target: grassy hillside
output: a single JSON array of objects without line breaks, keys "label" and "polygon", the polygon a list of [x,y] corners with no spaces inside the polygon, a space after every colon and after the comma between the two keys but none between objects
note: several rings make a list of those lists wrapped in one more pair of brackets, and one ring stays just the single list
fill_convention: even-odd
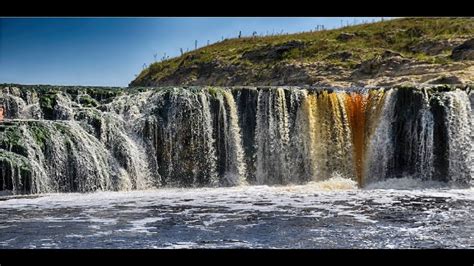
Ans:
[{"label": "grassy hillside", "polygon": [[352,26],[331,30],[262,37],[250,37],[230,39],[186,53],[179,57],[152,64],[140,73],[129,86],[187,85],[297,85],[330,84],[357,85],[358,83],[380,85],[385,83],[406,81],[423,82],[434,78],[438,75],[450,76],[453,72],[462,82],[472,82],[472,72],[473,60],[456,60],[451,57],[453,48],[474,37],[474,18],[403,18],[374,23]]}]

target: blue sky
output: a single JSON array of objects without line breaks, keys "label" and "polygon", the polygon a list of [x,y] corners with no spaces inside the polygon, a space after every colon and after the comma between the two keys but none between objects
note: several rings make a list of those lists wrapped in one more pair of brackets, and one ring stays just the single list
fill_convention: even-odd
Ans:
[{"label": "blue sky", "polygon": [[180,54],[180,48],[192,50],[196,39],[199,47],[206,45],[208,40],[213,43],[225,38],[236,37],[241,30],[243,35],[251,35],[254,31],[263,34],[282,31],[292,33],[315,29],[316,25],[324,24],[327,29],[340,27],[341,23],[380,20],[380,18],[354,17],[330,18],[0,18],[0,83],[103,86],[126,86],[142,69],[144,63],[148,64],[154,61],[154,53],[159,59],[165,54],[171,58]]}]

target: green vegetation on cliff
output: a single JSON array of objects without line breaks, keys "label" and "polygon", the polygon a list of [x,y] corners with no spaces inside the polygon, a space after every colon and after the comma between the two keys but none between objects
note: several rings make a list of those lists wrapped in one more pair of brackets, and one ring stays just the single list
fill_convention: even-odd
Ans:
[{"label": "green vegetation on cliff", "polygon": [[407,81],[422,83],[438,78],[454,83],[472,82],[472,70],[473,62],[470,56],[455,56],[452,50],[474,37],[474,18],[403,18],[379,22],[346,27],[330,30],[261,37],[248,37],[229,39],[186,53],[179,57],[152,64],[140,73],[130,86],[206,85],[340,85],[344,86],[359,85],[392,85]]}]

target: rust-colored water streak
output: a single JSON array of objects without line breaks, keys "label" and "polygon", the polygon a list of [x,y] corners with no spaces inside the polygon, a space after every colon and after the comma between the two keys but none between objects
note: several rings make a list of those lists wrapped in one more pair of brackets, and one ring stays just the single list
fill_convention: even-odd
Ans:
[{"label": "rust-colored water streak", "polygon": [[308,144],[311,150],[309,154],[312,162],[311,166],[316,180],[323,180],[331,176],[336,172],[345,176],[354,178],[360,186],[364,185],[366,163],[365,159],[371,136],[377,126],[384,99],[384,90],[368,90],[366,91],[340,92],[323,91],[318,93],[307,94],[303,106],[303,111],[307,117],[306,127]]},{"label": "rust-colored water streak", "polygon": [[352,133],[352,138],[357,179],[360,186],[362,186],[363,178],[363,172],[365,149],[365,139],[366,117],[366,108],[367,104],[368,94],[362,93],[352,92],[346,95],[346,109],[348,113],[350,125]]}]

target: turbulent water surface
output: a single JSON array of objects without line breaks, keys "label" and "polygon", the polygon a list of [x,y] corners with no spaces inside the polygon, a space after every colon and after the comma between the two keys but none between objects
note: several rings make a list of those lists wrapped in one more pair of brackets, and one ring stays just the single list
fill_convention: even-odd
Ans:
[{"label": "turbulent water surface", "polygon": [[403,179],[386,183],[375,183],[372,188],[356,189],[356,184],[340,178],[334,178],[328,181],[298,186],[272,187],[264,186],[246,186],[227,188],[167,189],[126,192],[98,192],[86,194],[52,194],[34,198],[23,198],[0,201],[0,247],[5,248],[474,248],[473,234],[474,230],[473,212],[474,194],[473,189],[448,189],[436,184],[429,187],[415,180]]}]

